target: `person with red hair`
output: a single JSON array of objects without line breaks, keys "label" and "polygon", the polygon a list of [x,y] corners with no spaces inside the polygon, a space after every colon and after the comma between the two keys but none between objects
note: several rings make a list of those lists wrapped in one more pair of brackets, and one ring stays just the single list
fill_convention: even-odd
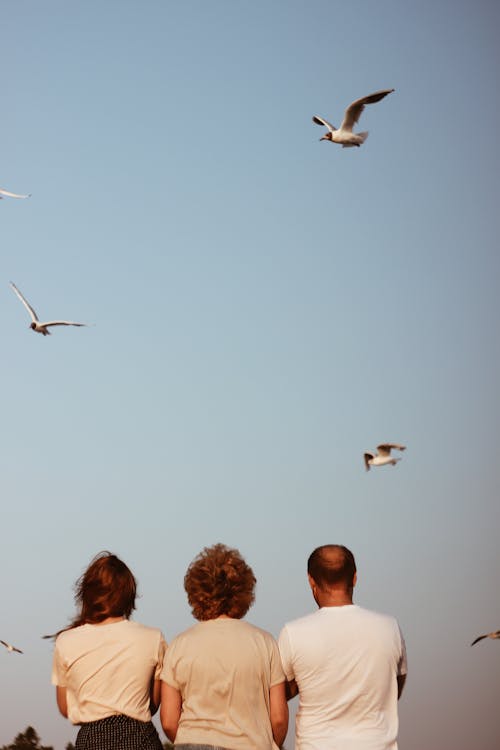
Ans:
[{"label": "person with red hair", "polygon": [[56,688],[57,704],[61,714],[80,727],[76,742],[76,750],[163,750],[156,728],[151,724],[151,716],[158,710],[160,695],[159,676],[166,647],[166,643],[160,630],[131,621],[130,616],[135,607],[137,584],[132,573],[123,561],[110,552],[102,552],[96,556],[77,582],[75,599],[79,607],[79,611],[70,626],[57,634],[53,662],[52,681]]},{"label": "person with red hair", "polygon": [[203,550],[190,565],[185,576],[184,584],[194,616],[199,622],[173,640],[168,650],[161,676],[162,681],[160,718],[164,731],[177,750],[224,748],[232,750],[270,750],[284,741],[288,725],[288,710],[285,695],[285,679],[276,642],[270,634],[242,620],[254,600],[255,578],[253,572],[236,549],[217,544]]}]

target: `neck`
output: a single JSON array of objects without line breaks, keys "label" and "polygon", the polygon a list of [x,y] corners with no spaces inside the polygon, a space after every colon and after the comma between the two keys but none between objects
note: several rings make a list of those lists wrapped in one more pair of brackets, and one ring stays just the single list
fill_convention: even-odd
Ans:
[{"label": "neck", "polygon": [[101,625],[110,624],[122,621],[126,619],[124,616],[112,616],[114,617],[109,617],[103,620],[98,623],[94,623],[97,625]]},{"label": "neck", "polygon": [[353,598],[352,591],[338,590],[324,590],[324,591],[317,589],[315,592],[315,598],[316,602],[320,608],[325,607],[333,607],[344,606],[353,604]]}]

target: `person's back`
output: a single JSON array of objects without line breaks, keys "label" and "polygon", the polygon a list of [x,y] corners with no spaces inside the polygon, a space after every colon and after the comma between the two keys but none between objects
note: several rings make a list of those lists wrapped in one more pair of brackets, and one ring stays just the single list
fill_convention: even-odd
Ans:
[{"label": "person's back", "polygon": [[274,640],[270,634],[245,621],[231,618],[219,618],[199,623],[175,638],[170,645],[163,678],[178,689],[183,697],[182,712],[176,737],[176,744],[193,742],[193,737],[210,745],[234,748],[246,748],[253,747],[260,748],[271,747],[273,743],[272,729],[270,719],[270,688],[278,682],[284,682],[279,654]]},{"label": "person's back", "polygon": [[147,722],[151,719],[150,704],[150,683],[162,662],[165,645],[161,631],[126,619],[106,624],[85,624],[63,632],[57,637],[54,660],[53,678],[54,684],[64,684],[67,692],[68,718],[75,724],[98,720],[113,714],[122,713],[139,721]]},{"label": "person's back", "polygon": [[288,724],[288,709],[285,696],[285,680],[277,643],[270,634],[242,620],[254,600],[255,576],[238,551],[220,543],[203,550],[191,563],[185,575],[184,584],[193,615],[200,622],[175,638],[168,649],[161,676],[162,684],[160,717],[164,731],[179,750],[190,750],[195,747],[205,750],[227,748],[231,750],[271,750],[276,745],[281,746],[286,736]]},{"label": "person's back", "polygon": [[71,625],[57,634],[53,659],[52,681],[56,688],[56,701],[61,714],[80,727],[76,740],[76,750],[92,748],[148,750],[162,750],[160,739],[150,717],[159,707],[160,691],[160,675],[166,643],[160,630],[129,621],[135,607],[137,583],[130,569],[115,555],[106,551],[97,555],[77,582],[75,599],[79,610]]},{"label": "person's back", "polygon": [[296,750],[395,750],[398,730],[397,701],[406,670],[405,646],[397,623],[394,618],[364,609],[352,603],[352,589],[355,582],[355,563],[351,553],[347,550],[350,562],[343,581],[346,548],[329,545],[314,552],[321,562],[315,567],[313,558],[312,571],[321,582],[319,586],[309,574],[314,597],[320,607],[318,611],[284,626],[279,641],[283,667],[293,695],[298,689],[300,700],[296,723]]}]

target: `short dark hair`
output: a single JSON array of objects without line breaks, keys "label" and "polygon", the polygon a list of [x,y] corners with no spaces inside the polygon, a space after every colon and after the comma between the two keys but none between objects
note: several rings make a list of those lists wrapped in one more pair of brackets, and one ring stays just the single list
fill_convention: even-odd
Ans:
[{"label": "short dark hair", "polygon": [[353,553],[343,545],[328,544],[316,548],[309,557],[307,567],[308,573],[317,585],[321,588],[343,585],[347,588],[352,588],[354,576],[356,572],[356,566]]},{"label": "short dark hair", "polygon": [[247,564],[237,549],[232,549],[220,543],[206,548],[192,561],[185,575],[184,584],[193,615],[197,620],[204,621],[214,619],[222,615],[238,619],[244,617],[254,600],[255,596],[254,592],[256,580],[252,570]]},{"label": "short dark hair", "polygon": [[132,573],[125,563],[112,553],[107,551],[103,551],[94,557],[89,566],[75,584],[75,600],[81,611],[72,624],[73,628],[86,623],[99,623],[109,617],[123,616],[128,619],[135,608],[135,601],[137,593],[137,583]]}]

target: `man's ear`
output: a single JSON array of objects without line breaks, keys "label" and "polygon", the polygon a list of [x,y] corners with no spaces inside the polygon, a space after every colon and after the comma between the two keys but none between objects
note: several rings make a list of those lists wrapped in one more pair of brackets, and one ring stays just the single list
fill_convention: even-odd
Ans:
[{"label": "man's ear", "polygon": [[353,578],[353,589],[356,585],[357,581],[357,572],[355,572]]}]

